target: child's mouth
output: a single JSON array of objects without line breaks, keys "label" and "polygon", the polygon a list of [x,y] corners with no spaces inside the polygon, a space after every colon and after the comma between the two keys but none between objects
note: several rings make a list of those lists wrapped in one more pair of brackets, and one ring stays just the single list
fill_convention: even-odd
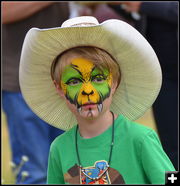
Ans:
[{"label": "child's mouth", "polygon": [[87,103],[86,103],[82,105],[78,108],[78,111],[81,112],[83,108],[83,110],[89,110],[96,109],[97,108],[99,112],[101,112],[103,108],[103,107],[102,103],[96,104],[98,103],[94,103],[91,102]]},{"label": "child's mouth", "polygon": [[87,110],[91,109],[96,108],[96,104],[94,103],[85,103],[87,104],[83,104],[82,107],[82,108],[86,110],[87,108]]}]

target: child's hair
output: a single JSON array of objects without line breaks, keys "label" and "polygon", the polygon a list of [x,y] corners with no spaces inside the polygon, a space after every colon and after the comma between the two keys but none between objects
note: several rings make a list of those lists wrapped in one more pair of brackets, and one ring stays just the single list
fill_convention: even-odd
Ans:
[{"label": "child's hair", "polygon": [[108,53],[104,50],[96,47],[84,46],[82,47],[77,47],[67,50],[56,57],[53,62],[51,69],[51,75],[53,80],[55,80],[60,86],[61,76],[61,75],[66,65],[70,64],[72,59],[76,57],[78,58],[80,57],[82,58],[83,57],[92,62],[97,68],[101,70],[105,68],[106,69],[110,72],[112,73],[113,82],[117,82],[117,87],[119,86],[120,82],[121,73],[120,72],[120,68],[118,64],[114,58]]}]

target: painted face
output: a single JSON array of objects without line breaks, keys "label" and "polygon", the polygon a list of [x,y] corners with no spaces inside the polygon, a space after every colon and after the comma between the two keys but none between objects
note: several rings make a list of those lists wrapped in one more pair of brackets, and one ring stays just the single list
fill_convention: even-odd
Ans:
[{"label": "painted face", "polygon": [[79,112],[81,112],[82,108],[90,111],[97,108],[99,112],[101,112],[103,108],[103,101],[110,95],[111,89],[112,76],[111,73],[109,73],[107,69],[99,70],[101,69],[96,68],[94,64],[86,59],[82,58],[76,58],[72,60],[71,64],[66,66],[65,69],[62,74],[61,81],[61,86],[64,93],[69,101],[76,106]]}]

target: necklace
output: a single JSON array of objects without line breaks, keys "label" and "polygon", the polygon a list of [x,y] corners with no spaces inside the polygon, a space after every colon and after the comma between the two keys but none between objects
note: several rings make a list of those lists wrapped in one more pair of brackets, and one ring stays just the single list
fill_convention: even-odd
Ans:
[{"label": "necklace", "polygon": [[110,152],[109,157],[108,164],[101,174],[98,176],[94,178],[91,177],[87,174],[86,173],[82,166],[80,159],[79,153],[78,151],[77,136],[78,126],[77,124],[75,136],[76,150],[77,158],[80,170],[80,172],[90,179],[91,180],[99,180],[107,171],[109,167],[111,162],[112,152],[113,147],[114,143],[114,113],[112,112],[111,111],[113,120],[112,129],[112,136],[110,148]]}]

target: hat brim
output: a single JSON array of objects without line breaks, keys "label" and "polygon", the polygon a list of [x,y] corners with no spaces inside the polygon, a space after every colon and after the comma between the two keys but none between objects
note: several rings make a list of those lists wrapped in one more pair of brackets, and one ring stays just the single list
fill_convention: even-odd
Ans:
[{"label": "hat brim", "polygon": [[111,108],[111,110],[117,114],[122,114],[130,120],[135,120],[142,116],[152,105],[156,98],[160,90],[162,79],[161,70],[158,59],[153,49],[147,41],[138,31],[128,24],[119,20],[108,20],[96,26],[82,27],[72,27],[44,29],[32,28],[26,35],[23,45],[20,62],[19,79],[22,93],[27,103],[38,116],[48,123],[63,130],[67,130],[76,124],[76,120],[74,116],[68,108],[65,102],[58,94],[51,78],[51,65],[56,56],[68,49],[78,46],[95,46],[103,49],[110,53],[116,60],[120,66],[121,72],[121,83],[113,97]]}]

